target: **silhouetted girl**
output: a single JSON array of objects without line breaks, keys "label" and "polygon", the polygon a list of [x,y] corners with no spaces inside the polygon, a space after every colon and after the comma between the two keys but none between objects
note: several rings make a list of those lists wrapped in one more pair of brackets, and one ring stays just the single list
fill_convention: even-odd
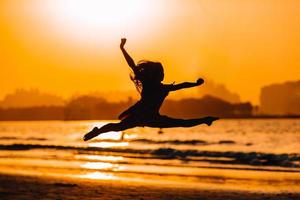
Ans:
[{"label": "silhouetted girl", "polygon": [[91,132],[87,133],[84,137],[85,141],[89,140],[99,135],[99,134],[111,131],[121,131],[138,126],[142,127],[146,126],[151,127],[163,128],[176,127],[190,127],[205,123],[210,126],[212,122],[218,119],[217,117],[208,117],[193,119],[176,119],[168,117],[169,116],[160,115],[159,110],[164,100],[170,91],[175,91],[180,89],[198,86],[204,83],[204,79],[199,79],[195,82],[186,82],[178,84],[163,84],[162,82],[164,78],[164,72],[162,64],[158,62],[144,61],[140,62],[136,65],[124,48],[126,41],[125,37],[121,41],[120,47],[127,62],[131,69],[133,70],[134,74],[131,78],[141,95],[141,99],[127,110],[120,114],[119,119],[122,120],[118,123],[109,123],[99,128],[95,127]]}]

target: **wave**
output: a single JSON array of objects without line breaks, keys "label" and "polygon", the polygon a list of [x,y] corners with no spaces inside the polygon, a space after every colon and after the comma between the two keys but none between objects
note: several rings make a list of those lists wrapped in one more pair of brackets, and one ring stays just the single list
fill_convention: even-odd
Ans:
[{"label": "wave", "polygon": [[[120,141],[126,142],[137,143],[156,144],[162,144],[181,145],[202,145],[221,144],[236,144],[236,142],[232,140],[221,140],[217,142],[208,142],[204,140],[161,140],[141,139],[137,139],[127,140],[125,139]],[[44,141],[49,140],[45,138],[35,137],[22,138],[16,137],[11,137],[3,136],[5,137],[0,137],[0,140],[22,140],[26,141],[30,140],[39,141]],[[96,140],[94,141],[105,142],[116,142],[116,140],[107,139],[103,139],[101,140]],[[80,137],[80,141],[82,140]]]},{"label": "wave", "polygon": [[4,137],[0,137],[0,140],[31,140],[40,141],[44,141],[48,139],[44,138],[33,137],[23,138],[13,137],[7,136],[2,136]]},{"label": "wave", "polygon": [[[236,144],[236,142],[232,140],[221,140],[217,142],[208,142],[204,140],[160,140],[142,139],[134,139],[128,140],[125,139],[117,141],[136,143],[156,144],[163,144],[182,145],[202,145],[221,144]],[[116,140],[104,139],[100,139],[102,140],[96,140],[94,141],[101,142],[116,142]],[[247,145],[249,145],[248,143]]]},{"label": "wave", "polygon": [[129,142],[147,143],[150,144],[165,144],[182,145],[205,145],[209,144],[209,143],[203,140],[157,140],[141,139],[135,139],[133,140],[129,140]]},{"label": "wave", "polygon": [[15,137],[3,136],[5,137],[0,137],[0,140],[15,140],[19,138]]},{"label": "wave", "polygon": [[[79,153],[91,153],[95,154],[100,153],[116,153],[131,154],[132,157],[148,158],[165,159],[177,159],[182,160],[186,162],[193,161],[205,161],[214,163],[225,164],[238,164],[258,166],[274,166],[287,167],[300,168],[300,154],[278,154],[255,152],[238,152],[228,151],[224,152],[218,151],[210,151],[188,150],[179,150],[172,148],[160,148],[152,150],[153,149],[141,149],[119,148],[86,147],[66,146],[47,145],[33,144],[13,144],[9,145],[0,145],[0,150],[20,150],[43,149],[70,150],[75,151]],[[229,158],[227,159],[210,159],[208,158]]]}]

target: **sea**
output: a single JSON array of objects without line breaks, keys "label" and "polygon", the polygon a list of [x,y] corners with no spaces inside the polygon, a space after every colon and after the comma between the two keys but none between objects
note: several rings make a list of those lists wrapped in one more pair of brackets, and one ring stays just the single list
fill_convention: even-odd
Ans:
[{"label": "sea", "polygon": [[248,187],[257,190],[272,191],[276,190],[300,192],[300,119],[222,119],[217,121],[211,126],[201,125],[190,128],[175,128],[161,129],[142,127],[135,128],[120,132],[111,132],[105,133],[87,142],[83,141],[83,136],[95,126],[100,127],[107,123],[115,121],[6,121],[0,122],[0,174],[11,174],[68,177],[98,181],[106,180],[139,182],[155,184],[172,184],[184,187],[201,187],[235,189],[239,188],[244,189]]}]

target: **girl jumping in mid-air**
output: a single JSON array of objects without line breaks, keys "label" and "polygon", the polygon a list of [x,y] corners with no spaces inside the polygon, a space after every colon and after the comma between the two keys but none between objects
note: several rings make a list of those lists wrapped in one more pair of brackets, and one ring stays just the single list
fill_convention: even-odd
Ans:
[{"label": "girl jumping in mid-air", "polygon": [[159,110],[164,100],[170,91],[175,91],[180,89],[198,86],[204,83],[204,80],[200,78],[195,82],[186,82],[178,84],[163,84],[162,82],[164,78],[164,72],[162,64],[158,62],[144,61],[140,62],[136,65],[124,48],[126,42],[126,38],[122,38],[120,46],[121,50],[128,64],[133,71],[134,75],[131,78],[141,95],[141,98],[138,102],[122,113],[118,117],[121,121],[118,123],[109,123],[99,128],[95,127],[88,133],[84,137],[85,142],[103,133],[111,131],[121,131],[135,127],[144,127],[144,126],[161,128],[178,127],[190,127],[202,124],[207,124],[209,127],[216,119],[220,119],[216,117],[208,117],[192,119],[176,119],[168,117],[169,116],[160,115]]}]

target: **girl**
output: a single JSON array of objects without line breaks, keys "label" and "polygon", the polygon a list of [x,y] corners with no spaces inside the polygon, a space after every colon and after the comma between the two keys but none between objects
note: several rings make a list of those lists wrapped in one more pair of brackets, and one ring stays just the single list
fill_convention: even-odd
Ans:
[{"label": "girl", "polygon": [[170,91],[175,91],[180,89],[198,86],[204,83],[204,80],[200,78],[195,82],[186,82],[178,84],[163,84],[162,82],[164,78],[164,72],[162,64],[158,62],[146,61],[141,61],[136,65],[133,60],[126,51],[124,47],[127,39],[123,38],[121,40],[120,48],[129,66],[133,71],[134,75],[131,78],[139,92],[140,92],[141,98],[138,102],[122,113],[118,117],[121,121],[118,123],[109,123],[99,128],[96,127],[84,136],[84,141],[89,140],[99,135],[99,134],[111,131],[121,131],[135,127],[144,127],[144,126],[161,128],[178,127],[190,127],[202,124],[211,125],[213,121],[217,120],[220,118],[210,116],[202,118],[192,119],[176,119],[168,117],[169,116],[160,115],[159,110],[164,100]]}]

